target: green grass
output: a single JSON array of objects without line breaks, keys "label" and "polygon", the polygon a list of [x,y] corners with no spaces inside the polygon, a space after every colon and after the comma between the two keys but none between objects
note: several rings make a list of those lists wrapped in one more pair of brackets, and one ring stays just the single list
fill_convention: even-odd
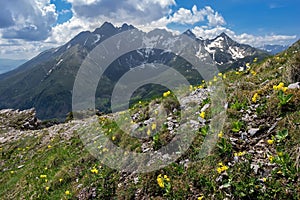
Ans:
[{"label": "green grass", "polygon": [[[273,85],[278,85],[280,81],[289,84],[287,65],[294,59],[289,49],[286,54],[279,54],[279,60],[276,56],[259,63],[251,63],[251,70],[255,71],[256,75],[246,71],[237,74],[233,71],[226,73],[227,77],[224,82],[228,96],[228,104],[227,117],[222,136],[219,137],[216,145],[207,157],[199,159],[198,156],[205,137],[209,136],[209,125],[204,126],[195,131],[195,138],[187,151],[175,162],[157,171],[141,174],[134,174],[116,171],[102,164],[86,150],[76,130],[69,139],[62,137],[63,129],[50,139],[48,129],[35,131],[34,136],[28,136],[18,140],[1,144],[0,149],[1,160],[0,165],[0,193],[1,199],[77,199],[81,197],[85,199],[92,198],[93,194],[98,199],[196,199],[202,196],[207,199],[300,199],[300,177],[299,173],[300,147],[300,94],[299,90],[292,91],[288,90],[286,95],[292,94],[284,109],[277,104],[281,102],[277,96],[277,91],[273,91]],[[162,104],[168,114],[174,109],[179,107],[178,101],[172,95],[166,98],[160,97],[151,101],[138,103],[132,106],[128,112],[132,115],[140,111],[139,117],[132,122],[126,115],[119,114],[119,125],[108,116],[100,116],[97,125],[114,144],[124,149],[140,153],[142,149],[142,142],[149,142],[149,146],[156,150],[170,141],[170,136],[166,126],[157,127],[150,138],[142,140],[130,136],[123,131],[134,123],[138,123],[148,119],[153,113],[156,104]],[[265,161],[273,165],[269,167],[264,166],[269,173],[261,173],[255,174],[251,164],[256,156],[248,152],[254,144],[243,144],[244,153],[231,144],[229,139],[234,134],[248,129],[246,124],[241,120],[241,110],[246,110],[255,103],[250,100],[255,93],[260,94],[256,103],[260,105],[253,111],[257,116],[257,120],[265,120],[272,126],[276,121],[277,125],[270,133],[261,130],[262,140],[271,151],[265,154]],[[159,186],[156,179],[160,174],[167,175],[170,179],[168,190]],[[207,121],[212,116],[213,108],[205,111]],[[146,133],[150,127],[143,126],[138,129]],[[240,161],[233,165],[228,165],[233,161],[235,156]],[[200,108],[210,102],[209,98],[200,104]],[[174,114],[180,122],[180,112]],[[268,144],[267,140],[273,140],[273,144]],[[219,174],[218,170],[222,166],[224,167]],[[188,91],[181,91],[182,95]],[[40,175],[47,175],[41,179]],[[71,194],[65,194],[67,190]],[[93,169],[98,170],[96,174]]]}]

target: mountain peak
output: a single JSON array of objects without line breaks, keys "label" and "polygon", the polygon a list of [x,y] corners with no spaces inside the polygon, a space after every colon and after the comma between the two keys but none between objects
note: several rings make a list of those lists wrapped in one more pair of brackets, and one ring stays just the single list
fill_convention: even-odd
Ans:
[{"label": "mountain peak", "polygon": [[224,32],[223,32],[217,37],[230,38],[225,32]]},{"label": "mountain peak", "polygon": [[196,35],[189,29],[182,34],[184,34],[194,39],[196,38]]},{"label": "mountain peak", "polygon": [[119,28],[124,31],[125,30],[135,29],[135,27],[131,25],[129,25],[126,23],[125,23]]},{"label": "mountain peak", "polygon": [[104,22],[100,28],[94,29],[96,30],[92,33],[97,34],[104,32],[111,32],[116,30],[116,28],[113,24],[108,22]]}]

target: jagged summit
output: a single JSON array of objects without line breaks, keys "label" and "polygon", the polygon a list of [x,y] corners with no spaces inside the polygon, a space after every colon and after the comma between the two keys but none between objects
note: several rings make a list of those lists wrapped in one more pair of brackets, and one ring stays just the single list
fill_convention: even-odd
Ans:
[{"label": "jagged summit", "polygon": [[182,34],[184,34],[194,39],[198,37],[189,29],[187,30]]},{"label": "jagged summit", "polygon": [[[103,41],[123,31],[135,29],[135,27],[126,23],[119,27],[114,26],[112,23],[106,22],[92,32],[88,31],[81,32],[65,44],[59,47],[45,51],[21,66],[16,70],[0,76],[0,108],[26,109],[36,107],[37,115],[40,119],[65,118],[66,113],[70,112],[72,108],[72,94],[73,84],[78,70],[81,65],[89,53]],[[201,60],[200,48],[205,49],[209,54],[217,66],[223,71],[232,68],[237,68],[243,66],[255,57],[263,58],[267,55],[248,45],[243,45],[236,42],[232,42],[228,35],[222,34],[218,38],[211,40],[204,40],[197,37],[191,30],[187,30],[184,34],[195,39],[199,45],[191,52]],[[112,67],[107,71],[102,92],[98,91],[97,101],[100,105],[96,107],[105,112],[109,112],[107,103],[109,100],[111,87],[126,71],[137,66],[137,64],[156,61],[167,64],[166,62],[170,61],[171,56],[164,52],[160,52],[152,50],[146,51],[135,50],[130,56],[121,58],[116,62],[112,63]],[[135,38],[131,41],[120,41],[121,47],[127,47],[132,42],[141,42],[153,46],[154,50],[158,45],[162,46],[166,49],[173,45],[177,45],[176,40],[181,37],[176,36],[164,29],[155,29],[147,33],[142,33],[143,37],[139,38]],[[183,67],[182,71],[191,72]],[[179,66],[186,66],[181,64],[177,64]],[[175,67],[176,63],[172,63]],[[193,77],[193,73],[189,76]]]}]

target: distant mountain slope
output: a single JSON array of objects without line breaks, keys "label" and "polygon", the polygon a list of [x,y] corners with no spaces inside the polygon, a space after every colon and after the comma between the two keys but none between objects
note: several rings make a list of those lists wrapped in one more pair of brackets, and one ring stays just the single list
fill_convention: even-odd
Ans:
[{"label": "distant mountain slope", "polygon": [[[110,23],[107,22],[93,32],[88,31],[82,32],[65,44],[59,47],[45,51],[16,69],[8,73],[0,75],[0,108],[5,108],[26,109],[34,107],[37,112],[37,116],[42,119],[57,118],[63,119],[67,113],[71,111],[71,100],[74,81],[78,70],[81,64],[91,50],[108,38],[123,31],[136,29],[133,26],[125,24],[120,27],[115,27]],[[109,112],[110,98],[114,85],[121,76],[128,70],[141,64],[156,61],[173,67],[189,79],[192,84],[201,81],[195,75],[194,71],[191,66],[179,59],[171,60],[175,57],[171,53],[157,50],[139,50],[123,56],[113,62],[100,81],[97,89],[96,98],[96,104],[97,108],[104,112]],[[184,33],[199,43],[199,46],[192,50],[197,57],[204,47],[221,71],[225,71],[231,68],[245,67],[245,63],[250,62],[256,57],[260,59],[269,55],[265,52],[247,45],[239,44],[231,39],[224,33],[212,40],[204,40],[196,37],[190,30]],[[161,44],[168,46],[178,40],[182,36],[174,36],[170,33],[164,30],[157,29],[147,33],[141,33],[145,36],[138,42],[149,43],[155,47]],[[147,92],[152,89],[148,85],[146,90],[138,92],[136,96],[149,98],[156,94]],[[131,44],[119,43],[125,47]],[[169,38],[168,42],[165,38]]]},{"label": "distant mountain slope", "polygon": [[260,47],[257,47],[262,50],[266,51],[273,55],[274,55],[283,51],[287,49],[289,47],[286,45],[264,45]]},{"label": "distant mountain slope", "polygon": [[4,59],[0,59],[0,74],[2,74],[12,70],[16,68],[26,62],[28,60],[20,60]]}]

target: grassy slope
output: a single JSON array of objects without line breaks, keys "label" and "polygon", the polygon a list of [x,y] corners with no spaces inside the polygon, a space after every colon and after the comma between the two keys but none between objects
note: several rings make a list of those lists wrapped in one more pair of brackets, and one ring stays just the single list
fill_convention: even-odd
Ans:
[{"label": "grassy slope", "polygon": [[[174,163],[158,171],[144,174],[130,174],[122,173],[104,166],[87,152],[75,131],[68,137],[63,136],[65,131],[63,128],[51,135],[47,129],[35,131],[33,136],[27,136],[21,139],[2,144],[0,150],[1,159],[0,168],[0,196],[5,199],[86,199],[94,197],[98,199],[196,199],[200,197],[207,199],[256,199],[300,199],[299,168],[300,142],[300,90],[288,90],[286,94],[293,94],[291,100],[285,105],[279,105],[280,101],[272,86],[282,82],[286,84],[291,82],[289,74],[293,65],[299,65],[296,60],[299,55],[299,47],[295,46],[287,51],[268,59],[261,63],[252,63],[250,71],[238,73],[233,71],[226,73],[226,78],[223,79],[227,90],[229,105],[225,127],[212,154],[203,159],[192,162],[184,163],[185,160],[194,161],[206,134],[206,127],[201,128],[191,146],[184,156]],[[111,139],[115,136],[114,142],[120,146],[141,153],[141,145],[138,141],[123,134],[121,130],[106,117],[101,117],[99,121],[102,128]],[[153,149],[158,149],[162,145],[168,142],[168,130],[164,127],[158,132],[159,138],[149,138]],[[258,127],[260,136],[250,139],[249,144],[235,135]],[[261,159],[262,172],[256,174],[250,165],[258,161],[258,155],[251,153],[253,149],[257,152],[259,143],[263,151]],[[142,114],[136,121],[142,121],[147,119],[147,103],[143,103],[134,107],[130,112],[135,113],[140,110]],[[244,110],[252,109],[250,115],[258,116],[250,123],[242,119]],[[176,106],[176,101],[169,97],[155,100],[171,107]],[[156,181],[159,174],[166,175],[170,178],[169,182],[165,180],[165,187],[161,188]],[[257,101],[253,102],[253,97],[256,92],[258,96]],[[282,136],[279,140],[280,132],[284,133],[288,132],[287,136]],[[238,138],[235,143],[230,142],[230,138]],[[219,162],[228,167],[220,168]],[[206,117],[210,116],[210,111],[206,111]],[[269,128],[276,123],[274,129]],[[218,168],[223,172],[218,173]],[[92,169],[97,169],[93,174]],[[238,163],[233,161],[238,159]],[[43,179],[42,175],[47,175]]]}]

